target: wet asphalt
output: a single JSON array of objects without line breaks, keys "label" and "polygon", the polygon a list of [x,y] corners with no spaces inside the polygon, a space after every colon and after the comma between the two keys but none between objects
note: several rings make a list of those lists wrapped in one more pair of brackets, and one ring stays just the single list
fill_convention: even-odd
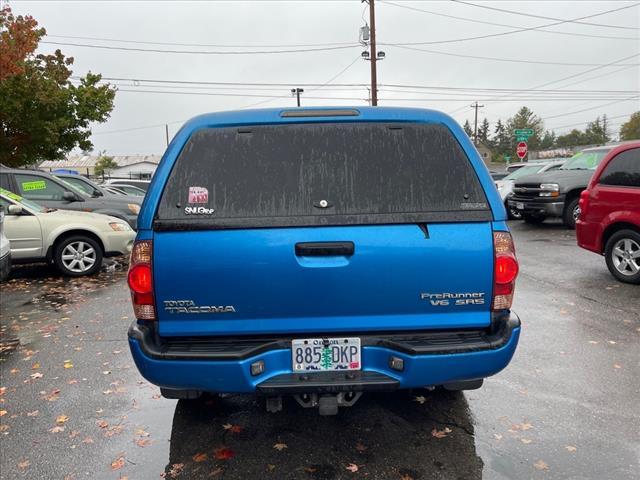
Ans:
[{"label": "wet asphalt", "polygon": [[514,308],[524,323],[517,354],[506,370],[487,380],[481,389],[463,393],[417,391],[363,396],[353,408],[342,409],[336,417],[323,417],[288,400],[282,413],[268,415],[260,398],[234,395],[191,403],[160,398],[158,390],[139,375],[128,352],[126,333],[132,317],[124,271],[118,269],[87,279],[65,279],[46,267],[18,267],[0,290],[0,455],[0,479],[333,479],[619,479],[639,478],[640,458],[640,287],[621,284],[608,274],[603,258],[575,246],[574,233],[551,221],[539,226],[512,224],[521,267]]}]

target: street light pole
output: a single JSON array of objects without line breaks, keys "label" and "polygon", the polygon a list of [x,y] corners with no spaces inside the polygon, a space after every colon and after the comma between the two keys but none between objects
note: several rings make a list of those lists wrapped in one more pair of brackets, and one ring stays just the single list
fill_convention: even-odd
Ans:
[{"label": "street light pole", "polygon": [[474,145],[478,146],[477,124],[478,126],[478,109],[484,107],[484,105],[479,105],[477,101],[470,107],[475,109],[474,130]]}]

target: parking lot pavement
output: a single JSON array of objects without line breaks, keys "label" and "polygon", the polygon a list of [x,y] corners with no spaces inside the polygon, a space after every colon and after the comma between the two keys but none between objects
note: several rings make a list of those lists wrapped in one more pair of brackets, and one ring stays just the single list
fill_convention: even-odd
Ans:
[{"label": "parking lot pavement", "polygon": [[[128,352],[126,333],[132,314],[123,271],[108,272],[89,279],[64,279],[45,267],[19,268],[2,288],[0,341],[6,350],[0,356],[0,479],[151,479],[155,478],[294,479],[479,479],[550,478],[637,479],[640,451],[640,381],[640,287],[621,284],[610,277],[602,258],[576,247],[573,232],[550,222],[536,227],[518,223],[512,225],[521,267],[514,308],[523,320],[523,334],[515,358],[506,370],[486,381],[482,389],[461,394],[421,391],[364,396],[353,408],[341,410],[336,417],[321,417],[288,401],[283,412],[268,415],[261,401],[253,396],[230,396],[220,399],[206,399],[194,405],[160,398],[158,390],[139,377]],[[21,343],[12,349],[11,338]]]}]

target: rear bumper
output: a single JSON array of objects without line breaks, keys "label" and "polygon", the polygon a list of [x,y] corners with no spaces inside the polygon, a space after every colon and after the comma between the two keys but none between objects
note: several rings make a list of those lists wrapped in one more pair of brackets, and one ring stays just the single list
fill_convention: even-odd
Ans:
[{"label": "rear bumper", "polygon": [[[520,332],[520,319],[513,313],[503,320],[495,333],[490,335],[480,331],[425,332],[406,334],[392,334],[360,335],[362,347],[362,372],[330,372],[301,374],[293,372],[290,345],[291,338],[251,338],[160,341],[150,328],[134,323],[129,330],[129,343],[134,360],[141,374],[150,382],[163,388],[182,390],[195,390],[211,392],[276,394],[351,391],[377,391],[420,387],[485,378],[499,372],[509,363],[516,349]],[[264,360],[264,372],[256,376],[251,375],[251,364]],[[393,370],[390,366],[391,357],[402,358],[404,367],[402,371]]]},{"label": "rear bumper", "polygon": [[[564,200],[562,197],[558,197],[551,199],[538,198],[534,199],[527,197],[520,197],[514,196],[508,199],[508,206],[517,210],[525,214],[536,215],[543,215],[547,217],[562,217],[564,210]],[[522,204],[523,209],[517,209],[518,204]]]},{"label": "rear bumper", "polygon": [[603,247],[601,243],[602,235],[602,225],[593,223],[578,219],[576,222],[576,237],[578,246],[596,253],[601,254],[603,253]]}]

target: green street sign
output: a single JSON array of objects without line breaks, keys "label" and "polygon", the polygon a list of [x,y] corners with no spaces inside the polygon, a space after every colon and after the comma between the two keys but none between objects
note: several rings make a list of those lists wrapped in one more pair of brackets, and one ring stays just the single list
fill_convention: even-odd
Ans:
[{"label": "green street sign", "polygon": [[516,137],[516,141],[520,142],[522,141],[527,142],[529,136],[521,135],[517,135]]},{"label": "green street sign", "polygon": [[513,133],[517,136],[532,136],[534,133],[533,129],[516,129]]},{"label": "green street sign", "polygon": [[511,156],[509,155],[504,155],[503,157],[506,162],[509,162],[511,160]]}]

